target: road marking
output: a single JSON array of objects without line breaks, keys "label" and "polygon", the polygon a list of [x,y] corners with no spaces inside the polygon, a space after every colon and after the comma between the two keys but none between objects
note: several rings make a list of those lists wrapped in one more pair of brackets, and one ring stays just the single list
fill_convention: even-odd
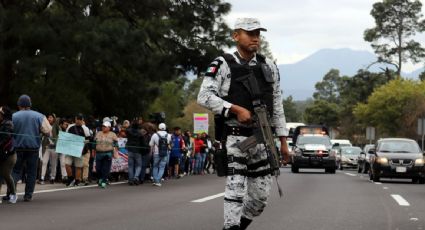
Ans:
[{"label": "road marking", "polygon": [[191,202],[196,203],[200,203],[208,201],[214,199],[224,196],[224,193],[220,193],[215,195],[214,195],[199,199],[191,201]]},{"label": "road marking", "polygon": [[416,218],[412,217],[414,218],[410,218],[411,221],[418,221],[420,219]]},{"label": "road marking", "polygon": [[391,194],[392,198],[401,206],[410,206],[410,205],[402,196],[395,194]]},{"label": "road marking", "polygon": [[383,184],[380,182],[374,182],[374,184],[379,185]]},{"label": "road marking", "polygon": [[389,188],[387,187],[383,187],[384,190],[387,190]]},{"label": "road marking", "polygon": [[354,177],[358,175],[350,173],[345,173],[346,175]]},{"label": "road marking", "polygon": [[[48,193],[62,191],[76,190],[80,189],[96,187],[99,186],[96,184],[94,185],[80,186],[70,187],[54,189],[50,189],[44,190],[35,191],[34,194]],[[113,182],[115,183],[111,183],[111,185],[115,185],[127,183],[128,182]],[[21,193],[17,193],[17,195],[22,195],[26,194],[23,192],[19,192]],[[0,196],[4,196],[7,194],[2,194]]]}]

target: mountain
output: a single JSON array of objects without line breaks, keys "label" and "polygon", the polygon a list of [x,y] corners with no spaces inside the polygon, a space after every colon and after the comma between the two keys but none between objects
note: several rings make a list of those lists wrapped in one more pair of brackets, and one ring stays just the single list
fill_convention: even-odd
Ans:
[{"label": "mountain", "polygon": [[[331,69],[338,69],[341,76],[352,76],[356,74],[359,69],[366,68],[371,63],[377,60],[376,56],[372,52],[353,50],[345,48],[341,49],[323,49],[316,52],[302,60],[293,64],[286,64],[278,65],[281,77],[281,87],[285,98],[291,95],[296,100],[304,100],[312,96],[315,90],[315,84],[322,80],[323,76]],[[424,69],[422,68],[410,73],[402,73],[402,75],[408,78],[417,78]],[[381,68],[385,68],[385,65],[378,64],[372,66],[368,71],[377,72],[381,72]]]}]

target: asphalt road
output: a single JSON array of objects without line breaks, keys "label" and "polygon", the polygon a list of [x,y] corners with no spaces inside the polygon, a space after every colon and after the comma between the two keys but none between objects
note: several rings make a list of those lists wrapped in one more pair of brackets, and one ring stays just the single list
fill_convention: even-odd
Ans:
[{"label": "asphalt road", "polygon": [[[194,229],[217,230],[222,228],[224,179],[211,175],[205,176],[190,176],[177,180],[166,181],[162,187],[155,187],[149,184],[131,187],[125,184],[116,184],[104,189],[96,187],[81,187],[71,190],[54,190],[63,187],[62,185],[36,187],[38,191],[45,190],[41,193],[34,194],[34,200],[28,203],[20,201],[16,204],[0,204],[0,230],[44,229],[81,230],[87,229],[118,230],[132,229],[139,230],[161,229],[166,230]],[[360,175],[353,171],[339,171],[335,174],[324,174],[322,170],[300,170],[300,174],[293,174],[285,167],[279,180],[284,190],[284,198],[279,198],[275,185],[269,203],[263,214],[255,220],[249,229],[327,230],[332,229],[342,230],[369,229],[395,229],[418,230],[425,229],[425,185],[411,184],[408,180],[387,180],[383,179],[382,183],[372,183],[367,176]]]}]

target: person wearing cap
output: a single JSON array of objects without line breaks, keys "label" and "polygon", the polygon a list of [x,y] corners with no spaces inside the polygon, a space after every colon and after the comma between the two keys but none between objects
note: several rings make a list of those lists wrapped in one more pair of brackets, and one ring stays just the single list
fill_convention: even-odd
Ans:
[{"label": "person wearing cap", "polygon": [[[68,182],[67,180],[66,186],[72,187],[73,186],[78,186],[82,180],[82,172],[84,164],[84,157],[90,157],[87,144],[85,144],[81,154],[81,157],[77,157],[69,155],[65,155],[65,162]],[[75,123],[68,126],[66,132],[83,137],[85,138],[85,142],[89,142],[90,134],[88,127],[84,127],[84,116],[81,114],[77,114],[75,117]],[[74,165],[75,169],[75,175],[73,174],[72,165]]]},{"label": "person wearing cap", "polygon": [[[3,182],[3,178],[6,182],[7,186],[7,194],[4,198],[4,200],[8,200],[9,203],[16,203],[18,197],[16,193],[16,187],[12,175],[12,171],[16,162],[17,157],[15,152],[13,149],[12,138],[13,140],[13,132],[12,113],[10,109],[3,105],[0,109],[0,192]],[[0,204],[2,201],[0,199]]]},{"label": "person wearing cap", "polygon": [[12,174],[15,182],[21,180],[23,167],[26,167],[26,183],[25,188],[24,201],[31,201],[35,187],[39,154],[41,143],[40,133],[49,136],[52,128],[45,115],[31,109],[32,104],[31,99],[28,95],[21,95],[18,100],[17,104],[19,111],[12,115],[12,119],[15,133],[13,143],[17,156],[17,160]]},{"label": "person wearing cap", "polygon": [[164,123],[160,123],[158,127],[159,131],[152,135],[149,145],[151,148],[151,152],[153,156],[152,174],[153,178],[153,185],[159,187],[163,184],[160,183],[168,160],[168,156],[161,157],[159,154],[159,150],[158,145],[159,145],[160,137],[163,138],[167,138],[167,142],[169,147],[171,143],[171,135],[168,135],[167,131],[166,130],[166,126]]},{"label": "person wearing cap", "polygon": [[96,133],[95,139],[96,145],[96,154],[95,158],[96,162],[96,172],[99,178],[98,185],[103,188],[106,188],[108,178],[110,173],[114,151],[117,151],[117,146],[118,138],[116,134],[111,131],[111,124],[108,120],[102,123],[102,131]]},{"label": "person wearing cap", "polygon": [[[260,31],[267,31],[260,23],[258,19],[252,18],[238,18],[235,24],[232,36],[236,44],[237,49],[234,53],[226,54],[215,59],[207,68],[197,100],[198,104],[212,111],[216,116],[216,139],[223,143],[227,150],[227,162],[226,183],[224,205],[224,229],[246,229],[254,217],[259,216],[266,206],[271,188],[271,172],[264,145],[260,144],[243,153],[237,148],[236,143],[244,140],[253,133],[252,116],[254,112],[254,100],[266,105],[276,135],[281,141],[281,152],[285,160],[289,160],[288,149],[285,138],[288,134],[282,102],[279,73],[277,67],[273,61],[258,53],[260,46]],[[251,85],[259,86],[260,95],[253,94]],[[255,79],[249,78],[250,84],[244,84],[248,75],[253,74]]]}]

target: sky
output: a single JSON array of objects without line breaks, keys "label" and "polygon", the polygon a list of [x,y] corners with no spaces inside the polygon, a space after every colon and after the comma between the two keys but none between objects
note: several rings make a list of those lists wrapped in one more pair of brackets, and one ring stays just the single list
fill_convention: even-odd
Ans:
[{"label": "sky", "polygon": [[[297,62],[321,49],[328,48],[350,48],[356,50],[365,50],[373,52],[369,42],[363,41],[363,33],[367,28],[371,28],[375,26],[374,19],[370,14],[373,5],[378,0],[226,0],[233,5],[230,13],[224,17],[229,26],[233,27],[236,18],[245,17],[254,17],[259,19],[261,23],[268,31],[263,33],[278,64],[289,64]],[[410,72],[415,70],[423,66],[423,64],[415,64],[408,63],[404,65],[403,71]],[[425,47],[425,33],[414,38]],[[425,16],[425,6],[422,6],[422,11]],[[425,5],[425,0],[420,1]]]}]

